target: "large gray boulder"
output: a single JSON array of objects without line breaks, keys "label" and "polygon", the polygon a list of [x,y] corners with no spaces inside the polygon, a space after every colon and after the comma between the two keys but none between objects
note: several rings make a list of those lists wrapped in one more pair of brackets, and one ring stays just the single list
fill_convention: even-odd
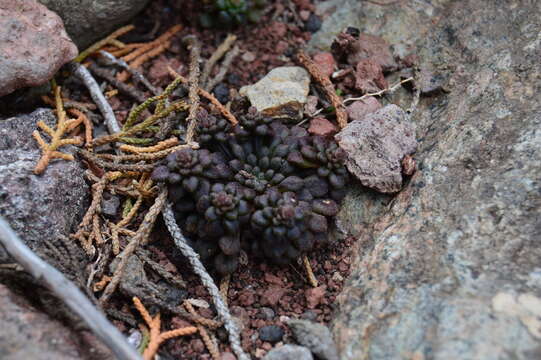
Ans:
[{"label": "large gray boulder", "polygon": [[125,24],[133,17],[145,7],[149,0],[37,0],[58,14],[63,20],[68,33],[77,45],[81,51],[97,40],[104,37],[119,27]]},{"label": "large gray boulder", "polygon": [[[442,1],[423,2],[425,9],[413,16],[411,6],[403,2],[377,8],[364,5],[357,13],[365,22],[363,31],[382,23],[378,31],[392,44],[419,43],[421,65],[437,70],[446,80],[448,93],[441,93],[422,100],[412,119],[416,124],[419,148],[415,156],[420,168],[396,197],[385,197],[359,189],[347,197],[340,221],[359,237],[351,274],[338,300],[333,330],[342,359],[541,359],[541,215],[541,130],[540,64],[541,3],[533,1],[510,1],[468,0],[441,5]],[[363,11],[369,8],[383,15],[372,19]],[[393,29],[403,29],[399,36]]]}]

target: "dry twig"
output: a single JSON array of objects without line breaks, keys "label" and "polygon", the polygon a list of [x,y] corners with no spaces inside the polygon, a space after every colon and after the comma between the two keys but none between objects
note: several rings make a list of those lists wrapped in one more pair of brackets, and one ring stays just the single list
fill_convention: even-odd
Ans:
[{"label": "dry twig", "polygon": [[350,102],[355,101],[363,100],[368,97],[379,96],[380,96],[386,93],[391,93],[391,94],[397,90],[403,84],[414,80],[413,76],[408,78],[404,79],[396,83],[391,86],[373,93],[369,93],[365,94],[360,97],[354,97],[348,98],[343,101],[343,105],[344,105]]},{"label": "dry twig", "polygon": [[226,38],[219,46],[207,61],[204,66],[200,81],[201,87],[208,91],[213,90],[207,86],[208,80],[213,68],[218,61],[224,56],[224,54],[228,52],[234,42],[236,41],[237,37],[229,33]]},{"label": "dry twig", "polygon": [[199,85],[200,69],[199,65],[201,45],[195,36],[189,36],[185,38],[185,42],[190,46],[190,54],[189,77],[188,81],[189,85],[189,93],[190,107],[189,114],[186,120],[188,124],[186,134],[186,142],[191,143],[195,134],[195,130],[197,123],[196,115],[200,104],[198,91]]},{"label": "dry twig", "polygon": [[116,38],[117,38],[127,33],[135,28],[133,25],[129,25],[122,27],[103,39],[94,44],[79,54],[74,60],[75,62],[79,63],[83,61],[87,57],[91,54],[97,51],[104,46],[109,44],[120,45],[116,42]]},{"label": "dry twig", "polygon": [[318,287],[318,282],[312,270],[312,268],[308,258],[305,254],[302,259],[304,266],[306,270],[308,279],[311,286],[315,288]]},{"label": "dry twig", "polygon": [[[214,342],[211,339],[204,326],[198,324],[197,328],[202,338],[204,343],[208,350],[214,360],[220,360],[221,356],[218,348]],[[194,316],[199,316],[195,310],[190,302],[184,300],[184,305],[188,312]]]}]

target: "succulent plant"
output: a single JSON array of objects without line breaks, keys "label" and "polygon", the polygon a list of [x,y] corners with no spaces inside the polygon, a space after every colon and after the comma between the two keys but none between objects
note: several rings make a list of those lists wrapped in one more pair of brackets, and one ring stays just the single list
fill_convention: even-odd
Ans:
[{"label": "succulent plant", "polygon": [[259,21],[263,9],[266,4],[266,0],[212,0],[207,2],[204,13],[200,16],[200,22],[205,27],[212,27],[229,28],[249,22],[255,23]]},{"label": "succulent plant", "polygon": [[238,264],[238,257],[242,249],[265,258],[277,264],[285,264],[312,250],[316,244],[326,242],[329,221],[337,214],[349,176],[344,164],[345,155],[333,139],[310,135],[303,127],[289,126],[260,114],[252,107],[238,113],[239,125],[233,128],[226,120],[200,110],[198,116],[198,138],[201,148],[197,150],[184,149],[171,154],[152,173],[153,180],[167,184],[177,219],[203,260],[211,262],[218,273],[225,274],[233,272]]}]

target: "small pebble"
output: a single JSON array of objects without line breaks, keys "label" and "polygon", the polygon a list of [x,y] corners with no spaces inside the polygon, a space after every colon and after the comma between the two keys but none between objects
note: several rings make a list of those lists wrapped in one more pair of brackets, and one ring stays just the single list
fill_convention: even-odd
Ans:
[{"label": "small pebble", "polygon": [[101,206],[102,212],[105,216],[112,217],[116,216],[120,205],[120,200],[118,196],[110,195],[108,196],[111,196],[107,199],[103,198]]},{"label": "small pebble", "polygon": [[268,342],[275,343],[282,340],[282,338],[284,334],[284,330],[280,327],[276,325],[268,325],[270,326],[265,326],[259,329],[259,336],[260,340]]},{"label": "small pebble", "polygon": [[321,19],[316,15],[315,14],[311,14],[305,24],[305,30],[310,32],[313,33],[317,32],[321,27],[322,23]]},{"label": "small pebble", "polygon": [[263,307],[259,310],[258,317],[265,320],[271,320],[274,318],[275,314],[274,310],[270,308],[266,307]]},{"label": "small pebble", "polygon": [[256,58],[255,54],[252,52],[248,51],[243,54],[241,58],[242,58],[243,61],[248,62],[253,62]]},{"label": "small pebble", "polygon": [[236,359],[235,355],[229,352],[223,352],[221,356],[221,360],[236,360]]},{"label": "small pebble", "polygon": [[302,319],[314,321],[317,319],[318,314],[315,312],[311,310],[306,310],[301,316]]},{"label": "small pebble", "polygon": [[225,104],[229,101],[229,89],[225,84],[221,83],[217,85],[216,85],[213,91],[213,93],[217,99],[220,103]]}]

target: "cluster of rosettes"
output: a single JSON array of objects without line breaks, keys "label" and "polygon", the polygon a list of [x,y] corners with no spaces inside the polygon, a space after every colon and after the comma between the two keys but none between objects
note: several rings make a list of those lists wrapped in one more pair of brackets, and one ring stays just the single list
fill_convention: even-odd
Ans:
[{"label": "cluster of rosettes", "polygon": [[239,125],[233,128],[226,120],[213,116],[202,109],[198,115],[198,139],[201,149],[184,149],[171,154],[152,173],[153,180],[167,183],[177,219],[202,259],[213,263],[216,270],[222,275],[233,272],[238,267],[238,258],[242,249],[252,254],[262,256],[277,264],[286,264],[313,249],[315,245],[326,242],[329,220],[337,214],[339,208],[338,204],[344,196],[349,176],[344,164],[345,154],[332,139],[311,135],[302,127],[285,125],[279,121],[263,116],[252,107],[239,117]]}]

